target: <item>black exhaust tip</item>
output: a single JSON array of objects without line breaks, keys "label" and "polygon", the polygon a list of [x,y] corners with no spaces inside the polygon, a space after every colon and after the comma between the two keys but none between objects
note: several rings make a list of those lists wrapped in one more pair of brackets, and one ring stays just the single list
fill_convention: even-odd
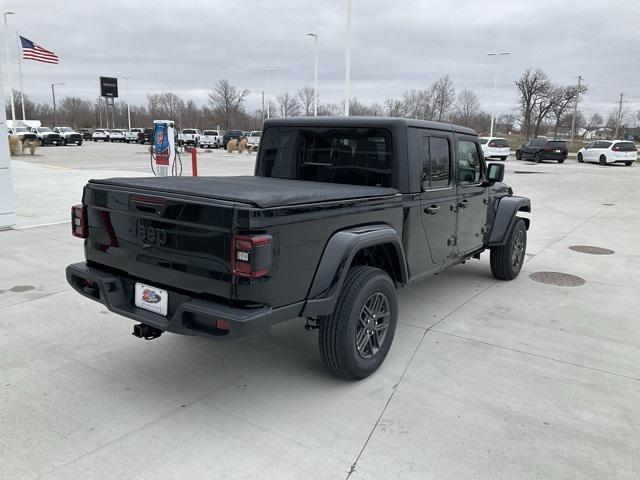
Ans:
[{"label": "black exhaust tip", "polygon": [[134,325],[132,335],[138,338],[143,338],[146,340],[151,340],[160,337],[164,331],[148,325],[140,323],[140,324]]}]

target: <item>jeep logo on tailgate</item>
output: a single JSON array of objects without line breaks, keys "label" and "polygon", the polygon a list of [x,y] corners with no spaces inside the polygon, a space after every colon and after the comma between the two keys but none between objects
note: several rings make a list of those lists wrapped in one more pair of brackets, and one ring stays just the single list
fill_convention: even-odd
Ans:
[{"label": "jeep logo on tailgate", "polygon": [[166,244],[167,240],[167,231],[161,228],[147,227],[140,221],[138,221],[136,230],[137,230],[136,237],[144,243],[151,244],[155,244],[161,246]]}]

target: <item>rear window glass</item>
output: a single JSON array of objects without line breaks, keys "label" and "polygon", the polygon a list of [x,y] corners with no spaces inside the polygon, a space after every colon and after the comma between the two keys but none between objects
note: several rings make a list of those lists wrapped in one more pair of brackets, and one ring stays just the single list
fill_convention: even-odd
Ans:
[{"label": "rear window glass", "polygon": [[203,132],[203,135],[209,135],[213,136],[217,135],[217,131],[207,130]]},{"label": "rear window glass", "polygon": [[261,169],[260,176],[357,185],[391,187],[391,135],[387,130],[372,128],[321,128],[273,127],[266,130],[261,140],[260,158],[258,162]]},{"label": "rear window glass", "polygon": [[618,151],[636,151],[636,148],[635,143],[631,142],[617,142],[614,146],[616,147]]},{"label": "rear window glass", "polygon": [[226,133],[229,135],[243,135],[243,132],[238,130],[231,130]]},{"label": "rear window glass", "polygon": [[494,139],[489,142],[489,146],[492,147],[500,148],[509,147],[509,142],[505,139]]},{"label": "rear window glass", "polygon": [[255,137],[259,137],[261,136],[261,132],[259,131],[255,131],[251,132],[250,136]]},{"label": "rear window glass", "polygon": [[546,144],[550,147],[553,148],[566,148],[566,146],[567,146],[565,141],[550,141]]},{"label": "rear window glass", "polygon": [[185,129],[184,131],[183,129],[183,134],[195,134],[196,132],[195,130],[191,129]]}]

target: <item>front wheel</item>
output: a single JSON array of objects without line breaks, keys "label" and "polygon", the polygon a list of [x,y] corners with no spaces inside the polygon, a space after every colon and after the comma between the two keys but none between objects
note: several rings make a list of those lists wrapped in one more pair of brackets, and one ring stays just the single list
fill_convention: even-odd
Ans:
[{"label": "front wheel", "polygon": [[534,156],[534,162],[537,163],[541,163],[542,159],[541,160],[541,155],[538,153],[537,152]]},{"label": "front wheel", "polygon": [[583,163],[584,161],[583,155],[580,152],[579,154],[578,152],[577,159],[579,163]]},{"label": "front wheel", "polygon": [[525,256],[527,239],[527,231],[525,221],[520,218],[516,218],[515,224],[505,244],[501,246],[491,248],[490,257],[490,263],[492,274],[497,278],[503,280],[511,280],[517,277],[523,265]]},{"label": "front wheel", "polygon": [[515,154],[516,159],[518,160],[522,160],[522,154],[520,150],[517,150]]},{"label": "front wheel", "polygon": [[557,160],[557,163],[560,164],[564,163],[565,159],[561,159]]},{"label": "front wheel", "polygon": [[602,165],[607,165],[606,158],[606,156],[605,155],[601,155],[599,159],[599,164]]},{"label": "front wheel", "polygon": [[506,161],[508,157],[507,156],[504,156],[500,157],[503,162]]},{"label": "front wheel", "polygon": [[351,267],[348,272],[335,309],[331,315],[321,318],[319,328],[319,344],[321,357],[326,367],[336,376],[352,380],[357,380],[365,378],[377,370],[384,360],[392,344],[397,322],[397,299],[395,285],[387,273],[377,268],[365,266]]}]

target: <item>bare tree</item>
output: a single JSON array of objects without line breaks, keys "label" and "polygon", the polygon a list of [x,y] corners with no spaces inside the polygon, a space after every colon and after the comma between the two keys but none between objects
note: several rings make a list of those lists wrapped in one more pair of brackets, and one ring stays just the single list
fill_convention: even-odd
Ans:
[{"label": "bare tree", "polygon": [[380,117],[385,116],[385,107],[377,102],[373,102],[375,103],[372,103],[369,109],[370,109],[370,115],[373,116]]},{"label": "bare tree", "polygon": [[384,103],[385,115],[391,117],[399,117],[403,116],[403,108],[404,108],[402,100],[395,99],[391,98],[387,98]]},{"label": "bare tree", "polygon": [[405,117],[419,119],[432,119],[434,116],[434,112],[432,98],[432,91],[428,90],[412,90],[404,92],[401,104],[401,109],[396,108],[400,106],[392,100],[387,100],[387,106],[389,110],[394,109],[396,110],[392,116],[399,116],[398,113]]},{"label": "bare tree", "polygon": [[318,109],[318,116],[337,116],[341,115],[344,111],[344,107],[342,105],[333,103],[328,103],[324,104],[319,104]]},{"label": "bare tree", "polygon": [[296,91],[296,101],[301,111],[304,116],[312,116],[314,111],[315,92],[312,87],[304,87]]},{"label": "bare tree", "polygon": [[603,126],[604,122],[602,116],[597,113],[594,113],[587,121],[584,127],[585,128],[585,132],[584,132],[583,137],[583,139],[587,132],[595,130],[600,127]]},{"label": "bare tree", "polygon": [[587,89],[587,85],[581,85],[579,91],[577,86],[558,87],[556,90],[555,99],[551,109],[555,119],[554,130],[554,136],[557,136],[560,127],[567,124],[567,117],[573,116],[573,109],[577,100],[579,95],[586,93]]},{"label": "bare tree", "polygon": [[249,91],[245,89],[240,91],[226,79],[222,79],[217,82],[215,88],[209,95],[209,101],[216,111],[221,113],[225,129],[230,128],[231,121],[236,121],[240,114],[244,113],[244,104]]},{"label": "bare tree", "polygon": [[497,123],[498,129],[501,125],[504,129],[505,133],[509,133],[513,130],[516,120],[515,114],[503,114],[498,117]]},{"label": "bare tree", "polygon": [[[520,95],[520,105],[523,127],[523,132],[528,140],[531,136],[534,124],[536,124],[540,113],[540,103],[549,93],[551,89],[551,84],[545,73],[539,69],[533,71],[528,68],[515,83]],[[537,108],[537,114],[533,113]],[[546,106],[542,110],[550,107]]]},{"label": "bare tree", "polygon": [[279,104],[279,108],[280,116],[284,118],[290,117],[294,117],[299,116],[300,112],[300,107],[297,102],[295,98],[289,92],[285,92],[277,96],[277,100]]},{"label": "bare tree", "polygon": [[445,120],[452,108],[455,101],[455,90],[451,78],[447,75],[437,80],[431,87],[432,93],[432,98],[434,114],[434,119],[439,122]]},{"label": "bare tree", "polygon": [[471,127],[481,110],[479,101],[476,95],[472,90],[464,89],[459,93],[454,109],[453,120],[458,124],[464,126]]}]

